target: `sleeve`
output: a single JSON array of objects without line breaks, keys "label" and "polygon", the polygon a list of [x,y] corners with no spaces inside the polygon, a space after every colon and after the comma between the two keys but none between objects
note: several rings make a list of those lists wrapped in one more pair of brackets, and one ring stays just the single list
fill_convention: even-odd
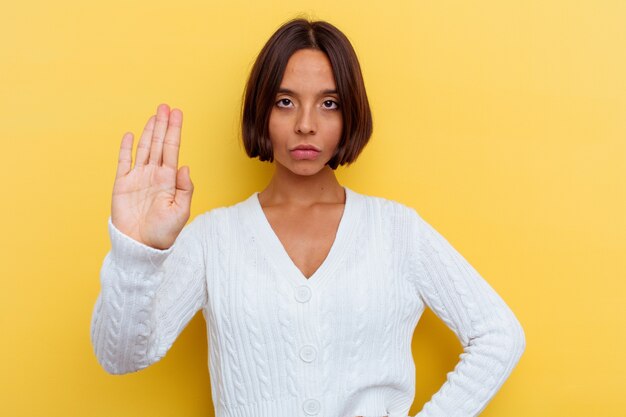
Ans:
[{"label": "sleeve", "polygon": [[115,227],[109,216],[108,229],[112,247],[105,257],[100,272],[101,291],[98,296],[92,313],[90,335],[92,345],[99,364],[110,374],[124,374],[140,370],[160,360],[197,311],[204,307],[207,300],[205,274],[205,251],[203,247],[203,236],[207,212],[197,217],[183,228],[173,245],[165,250],[154,249],[131,238]]},{"label": "sleeve", "polygon": [[459,362],[452,371],[448,372],[446,381],[415,417],[467,417],[479,415],[495,395],[514,369],[525,349],[525,335],[522,326],[512,311],[495,291],[446,239],[411,208],[409,223],[410,227],[409,248],[410,278],[422,300],[457,336],[463,347]]}]

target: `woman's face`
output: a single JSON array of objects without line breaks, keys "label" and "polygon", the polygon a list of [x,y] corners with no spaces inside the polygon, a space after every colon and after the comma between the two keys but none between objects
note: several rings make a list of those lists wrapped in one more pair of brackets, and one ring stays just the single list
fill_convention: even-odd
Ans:
[{"label": "woman's face", "polygon": [[[312,175],[318,173],[333,156],[342,134],[342,114],[331,65],[325,53],[312,49],[302,49],[295,52],[289,59],[270,115],[269,126],[269,134],[273,149],[273,156],[278,168],[283,167],[298,175]],[[300,145],[309,145],[316,150],[302,151],[294,150]]]}]

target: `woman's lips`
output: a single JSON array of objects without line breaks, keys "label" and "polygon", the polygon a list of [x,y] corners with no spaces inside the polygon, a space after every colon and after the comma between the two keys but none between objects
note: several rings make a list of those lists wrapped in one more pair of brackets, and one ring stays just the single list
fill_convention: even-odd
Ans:
[{"label": "woman's lips", "polygon": [[294,159],[301,160],[313,160],[317,158],[320,153],[321,152],[311,149],[296,149],[291,151],[291,155],[292,155]]}]

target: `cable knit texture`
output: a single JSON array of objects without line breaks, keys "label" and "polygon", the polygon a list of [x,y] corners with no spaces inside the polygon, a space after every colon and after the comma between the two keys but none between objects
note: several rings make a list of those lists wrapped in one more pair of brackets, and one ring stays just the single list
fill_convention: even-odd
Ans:
[{"label": "cable knit texture", "polygon": [[108,219],[108,228],[112,246],[100,269],[101,291],[95,303],[91,325],[91,339],[98,362],[111,375],[138,371],[161,359],[194,315],[201,309],[207,326],[212,397],[217,417],[407,417],[415,394],[415,368],[410,345],[416,325],[427,306],[456,334],[464,349],[459,361],[442,386],[415,417],[476,417],[487,405],[511,373],[525,349],[525,334],[515,315],[498,294],[450,244],[413,209],[393,200],[361,194],[345,187],[346,205],[332,247],[322,265],[308,280],[289,257],[264,214],[256,192],[242,202],[201,213],[183,229],[173,246],[165,250],[150,248],[121,233]]}]

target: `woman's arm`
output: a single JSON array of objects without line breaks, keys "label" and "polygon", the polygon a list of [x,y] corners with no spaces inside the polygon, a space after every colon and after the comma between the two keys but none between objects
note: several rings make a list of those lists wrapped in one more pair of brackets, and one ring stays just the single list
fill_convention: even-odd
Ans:
[{"label": "woman's arm", "polygon": [[112,246],[111,251],[106,255],[100,271],[101,289],[93,311],[91,325],[91,340],[98,362],[110,374],[124,374],[140,370],[161,359],[197,311],[205,305],[207,299],[203,240],[207,212],[197,217],[183,229],[172,246],[165,250],[154,249],[131,238],[117,229],[109,217],[108,228]]},{"label": "woman's arm", "polygon": [[460,360],[453,370],[447,374],[447,380],[425,405],[416,417],[464,417],[477,416],[492,399],[516,366],[525,348],[525,335],[521,325],[512,311],[495,291],[443,236],[411,209],[409,224],[411,233],[410,242],[409,274],[418,294],[428,306],[456,335],[462,344],[464,352],[460,354]]}]

